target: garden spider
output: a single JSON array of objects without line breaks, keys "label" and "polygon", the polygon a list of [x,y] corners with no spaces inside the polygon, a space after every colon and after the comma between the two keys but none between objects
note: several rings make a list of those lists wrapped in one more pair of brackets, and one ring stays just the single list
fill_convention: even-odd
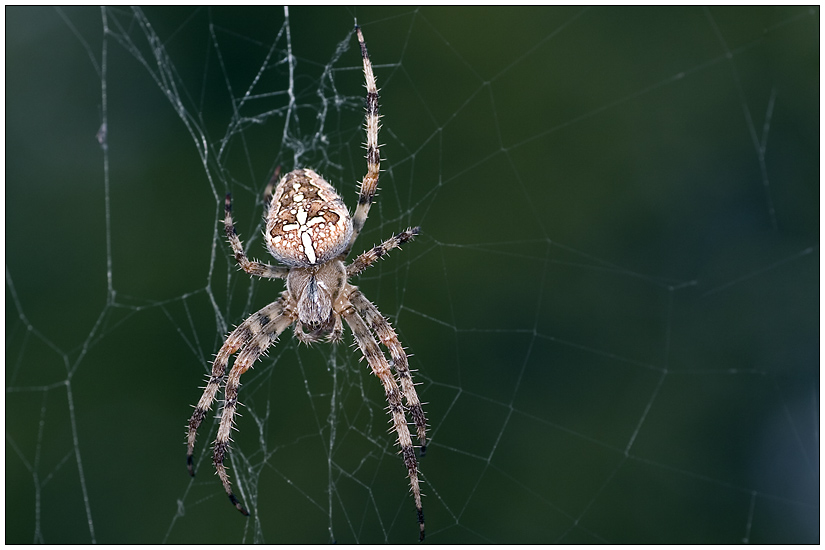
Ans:
[{"label": "garden spider", "polygon": [[[379,127],[378,94],[374,75],[361,30],[357,25],[355,31],[359,40],[367,91],[366,105],[367,173],[361,183],[358,205],[352,217],[334,188],[312,169],[298,169],[287,174],[275,185],[277,170],[265,192],[266,226],[264,235],[269,252],[282,266],[274,266],[248,260],[234,227],[231,215],[231,196],[227,194],[225,202],[225,230],[236,259],[243,271],[262,278],[285,279],[286,288],[278,299],[252,315],[231,332],[217,354],[208,382],[188,424],[187,463],[190,474],[194,476],[193,455],[197,429],[210,409],[221,385],[225,383],[223,409],[213,452],[213,463],[231,502],[244,516],[249,514],[234,494],[224,464],[237,405],[240,378],[288,326],[295,324],[294,333],[299,341],[309,344],[324,338],[334,342],[342,340],[345,320],[352,330],[354,339],[372,370],[384,387],[393,425],[407,470],[418,516],[419,539],[423,541],[425,532],[416,457],[405,413],[406,408],[414,422],[423,457],[426,447],[426,419],[413,384],[406,354],[393,328],[376,307],[348,279],[358,275],[391,250],[418,235],[419,227],[410,228],[363,253],[347,266],[344,262],[365,222],[376,192],[380,161],[377,140]],[[227,377],[226,372],[230,355],[239,353]],[[379,347],[378,341],[388,350],[390,362]]]}]

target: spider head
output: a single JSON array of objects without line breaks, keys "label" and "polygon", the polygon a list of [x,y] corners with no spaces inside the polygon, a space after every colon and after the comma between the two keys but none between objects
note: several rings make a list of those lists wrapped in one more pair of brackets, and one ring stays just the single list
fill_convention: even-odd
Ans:
[{"label": "spider head", "polygon": [[292,268],[286,280],[287,289],[297,304],[297,310],[299,321],[310,330],[328,326],[332,313],[333,303],[337,298],[346,280],[346,272],[343,262],[339,260],[334,260],[318,266]]}]

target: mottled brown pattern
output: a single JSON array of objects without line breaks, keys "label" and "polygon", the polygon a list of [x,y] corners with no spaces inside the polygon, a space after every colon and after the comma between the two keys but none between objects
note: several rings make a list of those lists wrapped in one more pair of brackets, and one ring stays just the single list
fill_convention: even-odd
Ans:
[{"label": "mottled brown pattern", "polygon": [[299,169],[286,174],[276,186],[267,216],[267,245],[271,254],[281,262],[290,265],[315,265],[323,263],[341,254],[351,242],[352,225],[346,205],[331,185],[317,173],[309,169]]}]

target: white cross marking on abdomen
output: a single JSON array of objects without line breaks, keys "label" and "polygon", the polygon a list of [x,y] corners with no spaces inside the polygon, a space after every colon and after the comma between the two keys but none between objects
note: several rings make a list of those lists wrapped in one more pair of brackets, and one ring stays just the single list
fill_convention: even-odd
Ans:
[{"label": "white cross marking on abdomen", "polygon": [[297,230],[303,246],[302,249],[310,264],[315,264],[317,259],[316,253],[310,230],[312,226],[325,221],[323,216],[317,216],[307,221],[308,213],[301,207],[296,214],[296,218],[299,224],[287,224],[283,226],[283,231],[288,231]]}]

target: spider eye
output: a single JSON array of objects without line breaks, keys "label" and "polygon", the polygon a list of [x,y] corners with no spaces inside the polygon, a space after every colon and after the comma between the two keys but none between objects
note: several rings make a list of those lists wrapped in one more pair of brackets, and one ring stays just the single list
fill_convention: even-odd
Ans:
[{"label": "spider eye", "polygon": [[275,189],[267,216],[266,239],[271,254],[282,263],[293,266],[300,265],[310,266],[324,263],[340,254],[347,248],[353,229],[349,213],[343,201],[332,186],[312,169],[294,170],[282,178]]}]

